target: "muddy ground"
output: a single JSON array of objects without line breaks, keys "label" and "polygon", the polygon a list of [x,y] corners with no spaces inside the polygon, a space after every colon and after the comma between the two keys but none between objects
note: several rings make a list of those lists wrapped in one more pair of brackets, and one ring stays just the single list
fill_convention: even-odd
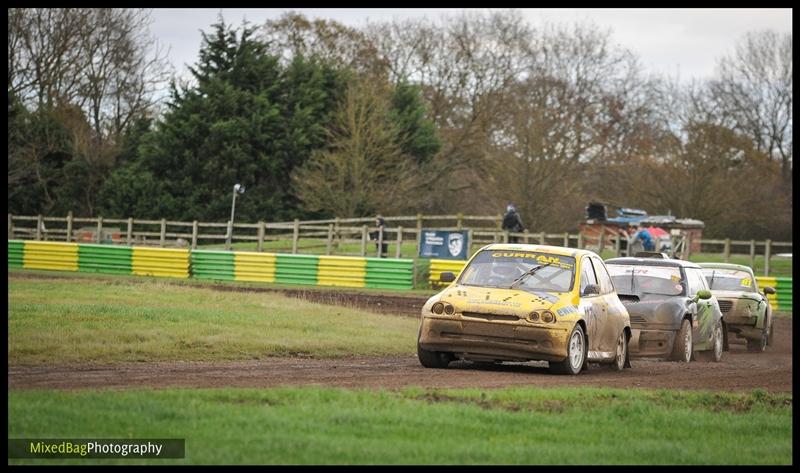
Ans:
[{"label": "muddy ground", "polygon": [[[622,388],[628,387],[740,391],[758,388],[776,392],[792,392],[792,318],[775,318],[775,342],[765,353],[748,353],[743,344],[733,344],[720,363],[697,361],[687,365],[664,361],[634,360],[632,369],[617,374],[605,366],[591,365],[589,370],[578,376],[550,375],[544,362],[514,363],[490,365],[461,362],[450,363],[450,369],[427,369],[420,366],[415,354],[374,357],[358,356],[336,359],[290,358],[274,358],[233,362],[182,362],[128,363],[109,365],[62,365],[8,366],[8,389],[50,388],[61,389],[96,388],[173,387],[268,387],[288,385],[314,385],[394,389],[407,386],[491,388],[509,386],[588,386]],[[325,304],[345,305],[383,313],[417,316],[427,297],[398,296],[353,292],[258,288],[247,287],[238,290],[276,292]],[[217,290],[237,290],[233,285],[211,286]]]}]

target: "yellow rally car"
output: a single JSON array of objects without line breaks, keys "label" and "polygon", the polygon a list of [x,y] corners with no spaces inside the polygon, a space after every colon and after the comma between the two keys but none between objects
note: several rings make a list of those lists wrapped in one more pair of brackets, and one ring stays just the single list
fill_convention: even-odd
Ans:
[{"label": "yellow rally car", "polygon": [[458,359],[486,362],[544,360],[549,362],[550,370],[558,373],[577,374],[590,362],[609,364],[617,370],[630,366],[627,347],[631,332],[628,312],[617,296],[612,281],[602,260],[594,252],[553,246],[514,244],[492,244],[482,248],[470,259],[456,281],[454,273],[442,272],[441,281],[452,283],[440,293],[430,298],[422,309],[418,341],[418,358],[423,367],[446,368],[451,361]]}]

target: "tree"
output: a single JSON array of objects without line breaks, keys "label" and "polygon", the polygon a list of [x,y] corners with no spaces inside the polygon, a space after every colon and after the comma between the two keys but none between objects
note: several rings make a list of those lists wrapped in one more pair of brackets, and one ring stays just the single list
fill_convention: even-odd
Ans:
[{"label": "tree", "polygon": [[[319,61],[298,56],[284,67],[262,42],[255,39],[255,28],[245,25],[237,31],[220,20],[209,34],[204,33],[199,60],[190,70],[194,79],[193,85],[174,86],[163,121],[142,139],[137,166],[124,169],[109,182],[127,189],[138,189],[136,183],[128,183],[142,175],[157,182],[150,191],[163,193],[169,208],[160,207],[161,217],[195,220],[220,220],[229,217],[231,188],[235,182],[244,184],[248,192],[237,203],[237,217],[246,220],[278,220],[301,216],[295,198],[289,191],[290,172],[306,160],[312,151],[325,145],[325,129],[346,75]],[[130,210],[130,206],[120,205],[109,210],[115,214]]]},{"label": "tree", "polygon": [[417,177],[414,158],[403,151],[401,130],[392,117],[389,93],[384,86],[363,80],[351,84],[329,130],[330,149],[315,151],[309,161],[295,170],[292,176],[292,182],[296,193],[307,209],[314,211],[322,211],[330,215],[346,217],[372,215],[382,212],[390,213],[403,208]]},{"label": "tree", "polygon": [[[94,215],[99,186],[116,165],[116,157],[124,142],[127,131],[138,120],[152,116],[155,111],[155,94],[165,81],[168,72],[166,60],[148,32],[149,12],[135,9],[26,9],[8,9],[8,92],[31,111],[30,134],[35,137],[38,132],[35,124],[55,120],[69,137],[69,158],[60,163],[67,178],[50,182],[40,198],[25,203],[25,208],[37,208],[41,212],[64,208],[85,215]],[[27,164],[14,163],[14,169],[35,169],[47,159],[41,153],[44,147],[28,139],[25,149],[10,149],[9,155],[28,160]],[[8,210],[20,211],[16,199]],[[26,189],[9,189],[10,196]],[[64,202],[57,204],[56,193]]]},{"label": "tree", "polygon": [[792,75],[792,37],[791,33],[781,35],[773,31],[750,32],[737,44],[734,54],[719,59],[717,77],[709,83],[709,94],[706,109],[716,120],[753,140],[758,150],[781,163],[782,175],[788,182],[791,178],[792,152],[792,102],[793,98]]}]

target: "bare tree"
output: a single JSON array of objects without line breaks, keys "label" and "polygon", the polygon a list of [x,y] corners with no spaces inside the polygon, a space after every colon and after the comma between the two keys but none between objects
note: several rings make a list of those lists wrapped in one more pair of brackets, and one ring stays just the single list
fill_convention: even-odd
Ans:
[{"label": "bare tree", "polygon": [[793,95],[792,78],[792,33],[782,34],[773,31],[749,32],[737,45],[733,54],[724,57],[718,62],[717,77],[709,83],[708,111],[723,124],[751,138],[758,149],[772,158],[781,161],[783,179],[790,180],[792,165],[792,99]]}]

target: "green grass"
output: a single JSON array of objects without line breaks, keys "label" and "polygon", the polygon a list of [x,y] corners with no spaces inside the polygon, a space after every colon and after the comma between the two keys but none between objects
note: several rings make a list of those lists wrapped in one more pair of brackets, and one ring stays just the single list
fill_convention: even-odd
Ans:
[{"label": "green grass", "polygon": [[186,459],[174,460],[9,460],[9,463],[138,463],[375,464],[756,464],[790,464],[792,460],[792,395],[756,391],[749,393],[727,393],[601,389],[597,388],[511,388],[496,390],[426,390],[411,387],[401,391],[378,391],[307,387],[303,388],[190,390],[186,389],[113,391],[9,391],[8,438],[186,438]]},{"label": "green grass", "polygon": [[155,279],[133,283],[125,279],[91,280],[25,279],[10,277],[8,292],[8,361],[12,364],[83,362],[105,363],[135,361],[259,359],[270,356],[300,355],[320,357],[414,353],[418,322],[415,318],[376,314],[342,307],[317,304],[267,293],[222,292]]}]

